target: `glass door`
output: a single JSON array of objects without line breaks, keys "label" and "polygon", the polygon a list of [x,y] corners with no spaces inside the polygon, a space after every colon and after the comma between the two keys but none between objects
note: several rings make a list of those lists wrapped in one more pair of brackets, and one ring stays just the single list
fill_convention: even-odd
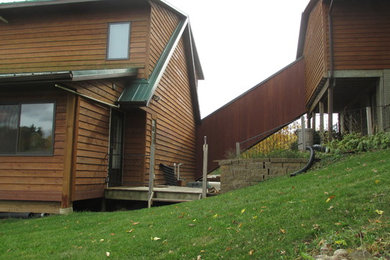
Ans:
[{"label": "glass door", "polygon": [[109,176],[108,185],[109,187],[118,186],[122,186],[122,169],[123,147],[123,114],[118,111],[112,110],[111,117],[110,143],[109,166]]}]

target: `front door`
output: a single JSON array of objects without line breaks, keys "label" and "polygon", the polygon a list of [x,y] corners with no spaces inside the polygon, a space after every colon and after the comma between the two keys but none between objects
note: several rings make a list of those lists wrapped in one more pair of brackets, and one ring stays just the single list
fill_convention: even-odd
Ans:
[{"label": "front door", "polygon": [[111,118],[110,143],[109,164],[109,176],[108,185],[109,187],[118,186],[122,186],[122,162],[123,154],[122,156],[123,150],[123,113],[113,110],[112,109]]}]

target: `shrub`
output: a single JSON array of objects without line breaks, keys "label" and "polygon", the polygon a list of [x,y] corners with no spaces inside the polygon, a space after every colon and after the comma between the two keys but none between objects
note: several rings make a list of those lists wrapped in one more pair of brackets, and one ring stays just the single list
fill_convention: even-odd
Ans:
[{"label": "shrub", "polygon": [[360,134],[354,133],[345,135],[341,140],[334,140],[328,143],[326,146],[329,147],[332,153],[351,153],[369,151],[381,149],[385,149],[390,148],[390,133],[385,133],[381,132],[374,135],[368,136],[363,136]]}]

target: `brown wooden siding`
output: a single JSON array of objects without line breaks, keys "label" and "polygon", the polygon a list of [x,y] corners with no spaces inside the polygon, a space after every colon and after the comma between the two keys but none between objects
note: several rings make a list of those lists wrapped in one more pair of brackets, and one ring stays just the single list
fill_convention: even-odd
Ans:
[{"label": "brown wooden siding", "polygon": [[[74,176],[74,201],[79,200],[93,198],[102,197],[103,195],[108,169],[109,130],[110,114],[110,110],[107,106],[103,106],[95,102],[87,100],[81,97],[78,102],[76,122],[76,137],[75,135],[76,144]],[[99,81],[93,81],[74,83],[70,87],[76,88],[78,92],[108,103],[114,103],[118,98],[123,89],[123,84],[119,81],[114,81],[103,80]],[[113,89],[113,84],[117,87]]]},{"label": "brown wooden siding", "polygon": [[[184,163],[180,170],[182,178],[186,181],[194,180],[196,168],[196,153],[195,134],[196,128],[190,89],[184,44],[182,39],[173,55],[161,80],[155,94],[161,98],[158,102],[152,101],[148,110],[147,118],[146,139],[146,152],[148,155],[150,151],[151,133],[151,124],[153,117],[156,121],[156,145],[155,162],[156,184],[164,184],[165,180],[159,169],[159,164],[162,163],[173,167],[173,163]],[[149,157],[146,161],[147,174],[149,171]]]},{"label": "brown wooden siding", "polygon": [[166,46],[169,40],[177,26],[179,22],[178,16],[165,8],[151,1],[150,31],[150,40],[149,55],[148,72],[148,76],[152,72],[162,52]]},{"label": "brown wooden siding", "polygon": [[64,167],[64,151],[66,131],[66,95],[57,91],[47,89],[39,88],[32,91],[24,88],[19,91],[11,90],[3,87],[0,91],[0,102],[43,102],[52,101],[56,103],[55,112],[54,151],[53,156],[0,156],[0,200],[12,200],[61,201],[62,187]]},{"label": "brown wooden siding", "polygon": [[[197,134],[197,142],[198,146],[197,155],[198,168],[201,169],[203,136],[207,136],[207,140],[209,145],[208,166],[209,171],[215,169],[218,165],[215,160],[225,159],[227,152],[234,152],[236,142],[241,142],[250,138],[285,125],[306,112],[305,106],[304,95],[305,88],[304,81],[304,71],[305,67],[304,60],[301,59],[288,66],[279,72],[260,84],[229,103],[202,120],[201,125]],[[250,147],[262,139],[253,139],[241,145],[242,150]]]},{"label": "brown wooden siding", "polygon": [[334,53],[335,70],[360,69],[386,69],[390,68],[390,21],[389,17],[390,11],[390,3],[387,1],[371,0],[360,0],[352,2],[346,1],[337,1],[334,6],[333,17]]},{"label": "brown wooden siding", "polygon": [[[145,67],[147,51],[147,42],[149,15],[149,8],[145,6],[124,6],[120,8],[115,5],[91,5],[95,7],[89,10],[82,6],[65,8],[61,7],[19,9],[15,11],[6,11],[2,14],[10,23],[0,23],[0,73],[31,72],[88,69],[96,69],[126,67],[134,66]],[[110,61],[106,60],[108,22],[119,22],[121,21],[131,21],[130,50],[129,60],[122,60]],[[145,71],[141,70],[140,78]]]},{"label": "brown wooden siding", "polygon": [[143,186],[145,179],[145,174],[146,170],[145,161],[146,156],[145,152],[145,141],[146,119],[146,115],[145,111],[139,110],[132,110],[126,112],[125,122],[124,145],[124,158],[123,181],[123,185],[130,186]]},{"label": "brown wooden siding", "polygon": [[313,9],[309,16],[308,25],[307,27],[303,54],[305,59],[305,75],[306,81],[305,83],[306,87],[305,96],[306,104],[314,93],[319,84],[324,77],[326,77],[327,67],[327,20],[327,7],[321,2],[323,1],[319,1]]}]

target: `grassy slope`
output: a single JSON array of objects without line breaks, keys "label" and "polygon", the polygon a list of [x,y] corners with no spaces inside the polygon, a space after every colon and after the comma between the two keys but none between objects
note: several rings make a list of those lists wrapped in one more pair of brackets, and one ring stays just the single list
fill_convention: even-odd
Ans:
[{"label": "grassy slope", "polygon": [[[389,225],[390,207],[390,150],[357,155],[322,169],[293,178],[285,177],[271,180],[255,186],[199,201],[143,210],[109,213],[75,213],[68,216],[54,216],[41,219],[21,220],[0,220],[0,259],[28,258],[35,259],[71,258],[82,259],[107,259],[106,252],[110,252],[110,258],[145,259],[196,259],[199,254],[204,259],[228,258],[285,259],[297,258],[305,253],[314,254],[318,249],[318,244],[323,238],[337,247],[355,248],[362,245],[374,253],[389,254],[390,229]],[[152,240],[156,237],[162,239]]]}]

